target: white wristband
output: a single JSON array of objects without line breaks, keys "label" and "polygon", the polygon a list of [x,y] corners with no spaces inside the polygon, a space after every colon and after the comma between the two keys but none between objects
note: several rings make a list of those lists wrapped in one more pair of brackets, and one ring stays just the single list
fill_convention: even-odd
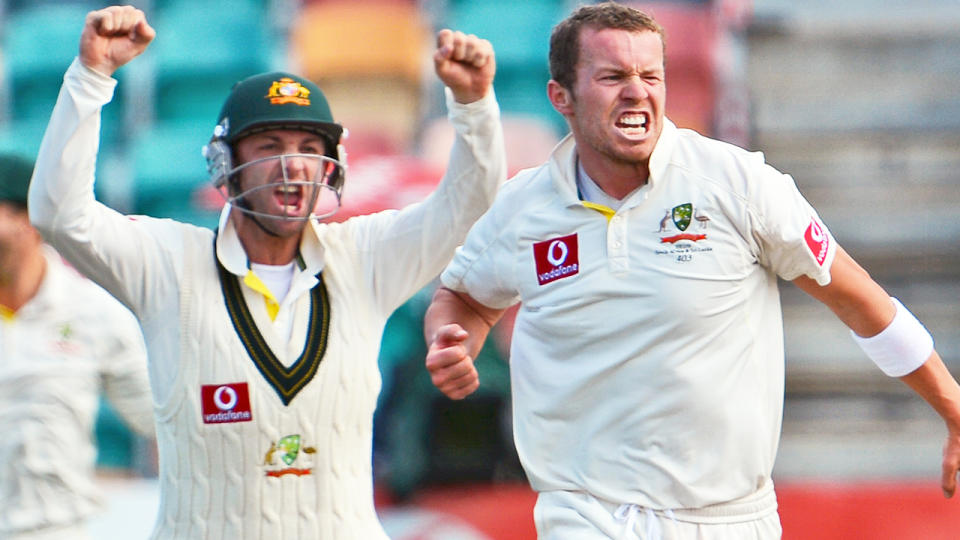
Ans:
[{"label": "white wristband", "polygon": [[932,336],[914,315],[896,298],[890,297],[897,311],[891,323],[877,335],[867,338],[861,337],[851,331],[853,339],[874,363],[889,377],[899,377],[909,374],[921,366],[932,354],[934,347]]}]

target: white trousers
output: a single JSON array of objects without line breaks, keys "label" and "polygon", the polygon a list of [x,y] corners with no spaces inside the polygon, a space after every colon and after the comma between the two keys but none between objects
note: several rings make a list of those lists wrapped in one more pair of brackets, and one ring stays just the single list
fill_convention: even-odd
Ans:
[{"label": "white trousers", "polygon": [[540,493],[533,513],[539,540],[778,540],[783,536],[772,484],[752,494],[736,501],[698,509],[655,510],[634,505],[600,500],[584,492],[550,491]]}]

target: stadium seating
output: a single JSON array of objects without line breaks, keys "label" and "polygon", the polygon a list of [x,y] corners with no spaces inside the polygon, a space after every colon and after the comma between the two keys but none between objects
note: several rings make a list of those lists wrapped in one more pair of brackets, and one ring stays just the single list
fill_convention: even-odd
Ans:
[{"label": "stadium seating", "polygon": [[158,121],[204,119],[213,124],[225,96],[236,81],[268,69],[281,46],[272,41],[268,26],[263,23],[267,12],[252,2],[231,2],[212,0],[203,2],[175,3],[157,11],[153,25],[157,31],[157,37],[145,55],[153,66],[155,116]]},{"label": "stadium seating", "polygon": [[546,94],[546,83],[550,79],[548,63],[549,39],[554,25],[566,15],[568,3],[558,0],[529,0],[521,3],[508,0],[487,0],[483,1],[451,0],[442,20],[442,24],[489,40],[494,45],[497,61],[497,73],[495,81],[495,89],[502,110],[506,112],[537,115],[553,125],[559,134],[566,132],[566,125],[562,118],[551,106]]},{"label": "stadium seating", "polygon": [[0,125],[0,149],[6,152],[12,152],[32,157],[37,154],[47,122],[47,118],[31,119],[16,120]]},{"label": "stadium seating", "polygon": [[393,147],[404,149],[413,137],[421,111],[424,74],[429,68],[431,37],[428,24],[414,3],[385,0],[361,2],[329,0],[305,5],[292,23],[290,31],[290,58],[296,70],[319,85],[330,102],[334,117],[353,132],[372,131],[391,138]]},{"label": "stadium seating", "polygon": [[[507,160],[508,174],[512,176],[521,169],[538,166],[548,159],[551,151],[560,139],[555,130],[555,126],[536,115],[511,113],[502,113],[501,117]],[[454,129],[445,118],[436,118],[427,123],[421,131],[421,138],[419,146],[419,155],[430,168],[440,171],[445,171],[448,162],[450,150],[454,140]]]},{"label": "stadium seating", "polygon": [[209,139],[213,122],[183,121],[158,124],[141,132],[132,140],[130,158],[133,175],[133,186],[134,212],[159,217],[168,217],[204,226],[214,226],[216,222],[216,212],[203,208],[198,199],[200,190],[207,185],[206,166],[200,150]]},{"label": "stadium seating", "polygon": [[[92,4],[85,2],[50,3],[41,2],[33,5],[26,5],[6,13],[0,47],[5,68],[3,80],[7,106],[7,117],[13,122],[39,122],[46,123],[55,103],[62,81],[63,74],[77,54],[78,40],[86,14],[92,8]],[[111,144],[119,135],[122,128],[122,96],[116,95],[114,103],[104,109],[102,119],[102,131],[105,144]]]}]

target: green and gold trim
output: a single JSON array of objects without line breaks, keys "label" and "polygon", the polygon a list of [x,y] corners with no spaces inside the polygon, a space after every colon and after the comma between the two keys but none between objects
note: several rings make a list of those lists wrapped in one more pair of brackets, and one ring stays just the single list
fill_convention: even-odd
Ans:
[{"label": "green and gold trim", "polygon": [[270,349],[256,325],[246,303],[237,277],[228,272],[214,254],[219,274],[221,286],[227,310],[235,330],[251,359],[266,381],[274,388],[284,405],[288,405],[297,394],[316,374],[324,355],[327,344],[330,318],[330,305],[322,273],[316,275],[318,282],[311,290],[310,311],[305,346],[300,356],[290,368],[284,366]]}]

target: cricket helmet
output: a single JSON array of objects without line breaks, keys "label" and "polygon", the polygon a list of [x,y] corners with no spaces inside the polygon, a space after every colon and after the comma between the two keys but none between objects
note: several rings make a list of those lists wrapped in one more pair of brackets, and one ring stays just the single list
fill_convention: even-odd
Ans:
[{"label": "cricket helmet", "polygon": [[344,136],[344,128],[334,121],[328,101],[317,85],[308,79],[286,72],[270,72],[252,76],[235,83],[221,109],[211,140],[203,149],[212,183],[224,194],[227,201],[242,209],[244,193],[234,193],[228,181],[248,164],[235,164],[233,154],[236,143],[246,136],[273,129],[292,129],[316,133],[324,140],[326,148],[324,174],[315,181],[336,197],[336,206],[332,211],[326,209],[323,215],[312,215],[313,219],[327,217],[338,209],[346,172],[346,155],[340,139]]}]

